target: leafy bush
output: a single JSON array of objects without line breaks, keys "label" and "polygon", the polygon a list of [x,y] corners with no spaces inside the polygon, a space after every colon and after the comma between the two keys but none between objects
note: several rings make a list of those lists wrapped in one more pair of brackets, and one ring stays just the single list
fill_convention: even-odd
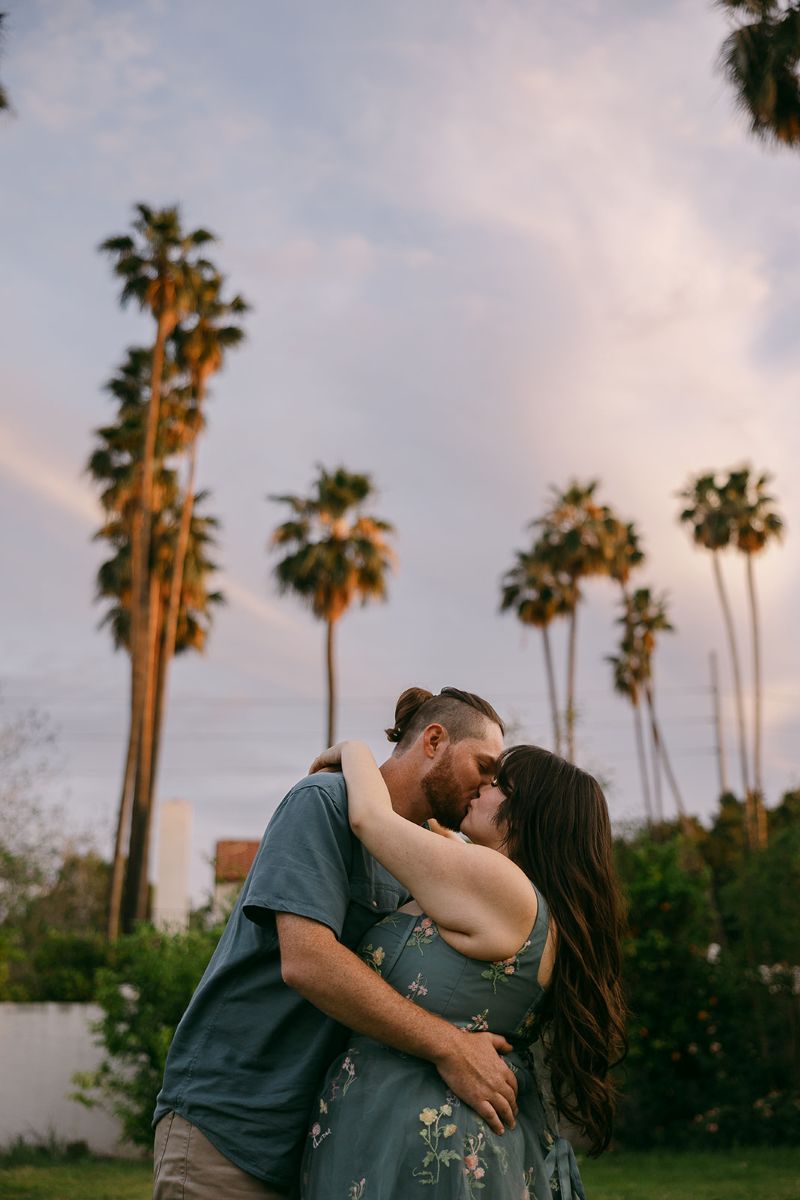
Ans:
[{"label": "leafy bush", "polygon": [[215,947],[221,930],[193,930],[183,933],[164,933],[143,925],[134,933],[121,939],[111,948],[109,965],[99,972],[96,999],[105,1013],[95,1027],[107,1054],[96,1071],[75,1076],[79,1090],[75,1098],[90,1106],[103,1102],[119,1117],[126,1137],[135,1144],[148,1145],[152,1142],[151,1119],[162,1080],[168,1049],[179,1021]]},{"label": "leafy bush", "polygon": [[645,834],[617,846],[618,867],[629,899],[631,928],[625,947],[625,972],[630,1010],[630,1052],[624,1075],[618,1135],[628,1145],[773,1143],[800,1141],[800,967],[800,921],[800,827],[788,825],[776,832],[769,849],[745,858],[735,840],[728,837],[729,854],[721,855],[719,843],[713,852],[675,835],[658,842]]}]

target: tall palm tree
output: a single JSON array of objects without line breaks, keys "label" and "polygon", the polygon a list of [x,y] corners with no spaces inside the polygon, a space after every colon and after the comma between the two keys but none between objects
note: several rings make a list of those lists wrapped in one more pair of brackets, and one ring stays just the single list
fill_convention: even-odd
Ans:
[{"label": "tall palm tree", "polygon": [[[637,753],[647,825],[652,825],[654,818],[642,720],[641,697],[641,689],[643,674],[643,667],[638,645],[626,632],[620,643],[618,655],[605,656],[612,667],[614,690],[628,699],[632,706]],[[659,820],[662,814],[657,813]]]},{"label": "tall palm tree", "polygon": [[767,829],[762,772],[762,679],[759,618],[754,567],[754,556],[762,552],[772,539],[781,539],[784,529],[784,521],[774,507],[774,498],[765,491],[772,477],[766,472],[756,476],[748,466],[730,471],[724,490],[730,506],[734,545],[745,555],[751,625],[754,688],[753,769],[754,794],[752,808],[752,819],[755,825],[754,840],[762,849],[767,843]]},{"label": "tall palm tree", "polygon": [[[120,299],[123,306],[133,300],[155,320],[155,336],[151,354],[151,373],[143,443],[139,487],[131,527],[132,555],[131,655],[132,667],[131,708],[143,804],[149,803],[152,762],[152,721],[156,684],[155,672],[157,621],[152,605],[153,588],[150,576],[151,539],[155,508],[153,488],[156,441],[160,412],[162,382],[167,338],[193,309],[199,273],[211,267],[197,252],[214,237],[202,228],[187,234],[183,231],[177,205],[159,210],[137,203],[132,233],[108,238],[99,247],[112,258],[115,273],[123,282]],[[128,872],[139,878],[138,910],[143,916],[147,902],[147,864],[134,858],[134,847],[130,851]],[[133,777],[127,771],[123,783],[120,811],[129,803]]]},{"label": "tall palm tree", "polygon": [[[131,349],[124,364],[106,388],[118,401],[117,421],[96,431],[98,441],[87,468],[99,488],[106,517],[96,537],[110,543],[114,554],[98,570],[97,597],[110,602],[101,624],[110,626],[115,647],[131,653],[132,615],[132,528],[140,471],[151,354],[147,349]],[[152,531],[150,568],[151,602],[157,630],[153,671],[156,680],[153,725],[153,746],[157,753],[164,693],[164,617],[171,588],[171,566],[183,504],[174,470],[164,465],[164,459],[182,449],[185,439],[187,389],[176,375],[174,360],[168,359],[165,376],[168,383],[162,396],[161,419],[157,433],[154,493],[157,503]],[[148,816],[153,806],[142,803],[143,778],[138,766],[132,723],[129,728],[128,761],[133,763],[133,787],[118,815],[108,912],[108,937],[117,937],[122,917],[127,929],[137,917],[139,882],[131,870],[125,882],[125,864],[129,837],[135,863],[142,857],[138,849],[149,844]],[[221,601],[220,594],[209,590],[208,577],[215,567],[207,555],[215,524],[213,518],[194,516],[189,536],[184,586],[180,599],[176,651],[203,647],[210,619],[211,606]]]},{"label": "tall palm tree", "polygon": [[638,652],[644,668],[642,682],[650,718],[651,730],[657,758],[663,767],[681,823],[686,829],[687,818],[684,804],[656,713],[654,672],[653,661],[657,634],[675,631],[668,617],[665,597],[656,595],[648,588],[638,588],[630,597],[626,619],[630,635],[638,648]]},{"label": "tall palm tree", "polygon": [[272,500],[289,506],[292,516],[275,529],[271,540],[272,548],[288,551],[275,566],[274,571],[280,592],[294,592],[326,626],[327,716],[327,740],[330,745],[335,741],[336,680],[334,654],[335,626],[356,598],[364,605],[371,600],[385,598],[387,575],[396,558],[386,538],[394,529],[387,521],[363,514],[362,506],[375,493],[369,474],[350,473],[341,466],[330,472],[320,465],[309,497],[287,494],[269,496]]},{"label": "tall palm tree", "polygon": [[578,586],[569,574],[559,572],[535,547],[529,552],[515,551],[515,565],[504,575],[501,586],[501,611],[513,610],[522,624],[539,629],[542,634],[544,655],[553,729],[553,748],[557,755],[562,755],[562,731],[549,629],[553,619],[570,616],[579,598]]},{"label": "tall palm tree", "polygon": [[720,54],[720,65],[734,88],[738,105],[749,118],[751,133],[791,147],[800,143],[800,80],[797,75],[800,58],[800,4],[783,0],[717,0],[718,5],[740,21],[724,42]]},{"label": "tall palm tree", "polygon": [[[148,383],[151,375],[151,352],[144,348],[131,348],[118,373],[106,384],[106,389],[117,402],[117,417],[115,422],[96,431],[98,442],[86,469],[101,490],[100,499],[107,517],[97,536],[116,544],[122,555],[104,568],[110,576],[105,585],[100,579],[101,595],[106,586],[120,585],[120,605],[114,618],[109,617],[117,646],[124,644],[133,660],[132,530],[135,525],[141,477],[141,459]],[[123,887],[137,774],[141,712],[134,709],[132,668],[131,700],[122,793],[119,805],[109,893],[107,935],[112,941],[119,933]],[[163,394],[156,457],[159,465],[168,451],[175,449],[182,422],[174,418],[182,406],[182,396],[174,378],[174,363],[168,361],[165,374],[169,383]],[[174,491],[174,474],[159,467],[155,483],[160,502]]]},{"label": "tall palm tree", "polygon": [[[619,657],[610,659],[614,667],[616,688],[622,692],[625,681],[629,684],[628,694],[636,705],[639,688],[644,695],[648,710],[654,757],[654,784],[658,777],[659,764],[663,767],[682,826],[688,830],[688,819],[680,790],[674,773],[656,711],[653,662],[657,633],[674,631],[668,617],[665,598],[654,594],[649,588],[637,588],[626,600],[623,613],[617,622],[623,626]],[[662,818],[660,794],[656,791],[656,807],[658,819]],[[642,763],[643,745],[637,729],[637,749]]]},{"label": "tall palm tree", "polygon": [[[552,487],[552,501],[544,515],[533,523],[541,530],[538,544],[540,557],[569,579],[579,601],[581,579],[608,573],[609,552],[606,522],[609,510],[598,504],[595,494],[600,482],[596,480],[583,485],[573,479],[564,492]],[[575,694],[578,602],[570,610],[567,658],[567,679],[565,720],[567,757],[574,761],[575,753]]]},{"label": "tall palm tree", "polygon": [[239,294],[226,301],[221,297],[225,278],[216,270],[198,280],[195,299],[196,320],[189,329],[178,325],[173,336],[178,366],[184,368],[190,381],[191,404],[188,411],[187,432],[187,474],[183,492],[184,499],[172,567],[172,575],[164,638],[166,671],[175,648],[185,561],[194,506],[199,434],[205,423],[204,409],[208,381],[211,375],[221,369],[227,351],[241,343],[245,336],[242,328],[229,320],[244,314],[249,306]]},{"label": "tall palm tree", "polygon": [[732,612],[721,569],[720,554],[732,542],[731,504],[725,493],[725,481],[720,482],[714,472],[706,472],[692,478],[678,494],[685,504],[679,516],[680,522],[690,526],[694,544],[710,552],[715,583],[723,614],[732,666],[739,741],[739,753],[743,792],[746,798],[752,792],[747,745],[743,691],[738,649]]}]

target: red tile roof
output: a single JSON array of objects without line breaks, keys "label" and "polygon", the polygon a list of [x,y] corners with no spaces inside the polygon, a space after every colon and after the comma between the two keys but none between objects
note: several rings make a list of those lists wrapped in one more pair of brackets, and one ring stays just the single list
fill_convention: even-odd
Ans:
[{"label": "red tile roof", "polygon": [[243,882],[250,868],[258,850],[260,842],[256,840],[225,840],[217,842],[216,846],[215,867],[215,879],[216,883]]}]

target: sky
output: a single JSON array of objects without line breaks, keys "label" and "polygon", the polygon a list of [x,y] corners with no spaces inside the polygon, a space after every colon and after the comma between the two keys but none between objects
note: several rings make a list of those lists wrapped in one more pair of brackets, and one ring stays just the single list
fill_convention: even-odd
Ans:
[{"label": "sky", "polygon": [[[245,342],[214,380],[199,474],[222,525],[217,555],[228,606],[217,616],[206,654],[174,665],[159,794],[194,805],[191,889],[197,901],[208,891],[216,839],[259,836],[276,804],[318,751],[324,734],[323,629],[295,602],[276,593],[267,541],[282,512],[269,495],[306,490],[318,463],[371,473],[378,491],[371,510],[395,524],[398,565],[387,603],[348,612],[338,632],[342,735],[366,738],[381,756],[397,695],[408,684],[480,691],[510,720],[514,739],[549,744],[550,729],[539,634],[498,613],[499,581],[555,486],[598,478],[600,498],[639,526],[648,556],[637,582],[667,593],[675,631],[658,646],[656,677],[662,725],[688,809],[708,819],[718,792],[708,653],[719,654],[727,772],[737,784],[731,679],[710,564],[677,522],[677,492],[692,473],[746,463],[770,473],[788,535],[757,564],[764,641],[765,781],[769,804],[800,783],[798,603],[800,305],[799,156],[753,141],[715,64],[727,20],[709,1],[568,0],[559,6],[501,0],[390,3],[172,0],[5,0],[9,14],[0,74],[15,111],[0,120],[0,564],[0,724],[34,706],[56,735],[47,797],[65,810],[65,829],[89,830],[104,853],[111,846],[124,748],[128,677],[94,603],[99,505],[84,471],[95,429],[113,413],[103,386],[131,344],[148,344],[152,322],[117,303],[118,287],[97,243],[128,228],[134,203],[180,204],[185,224],[215,231],[214,259],[251,305]],[[630,709],[610,688],[618,600],[610,583],[590,583],[578,630],[578,762],[602,777],[615,822],[643,816]],[[737,615],[746,680],[751,678],[743,561],[732,553],[723,563]],[[565,629],[553,633],[563,679]]]}]

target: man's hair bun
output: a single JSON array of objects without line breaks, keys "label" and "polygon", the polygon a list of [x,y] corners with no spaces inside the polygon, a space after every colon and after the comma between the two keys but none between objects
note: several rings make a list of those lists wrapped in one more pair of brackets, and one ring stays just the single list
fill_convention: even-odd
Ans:
[{"label": "man's hair bun", "polygon": [[422,706],[433,697],[432,693],[424,688],[410,687],[401,694],[396,705],[394,726],[385,730],[388,741],[398,744],[403,738],[409,726]]}]

